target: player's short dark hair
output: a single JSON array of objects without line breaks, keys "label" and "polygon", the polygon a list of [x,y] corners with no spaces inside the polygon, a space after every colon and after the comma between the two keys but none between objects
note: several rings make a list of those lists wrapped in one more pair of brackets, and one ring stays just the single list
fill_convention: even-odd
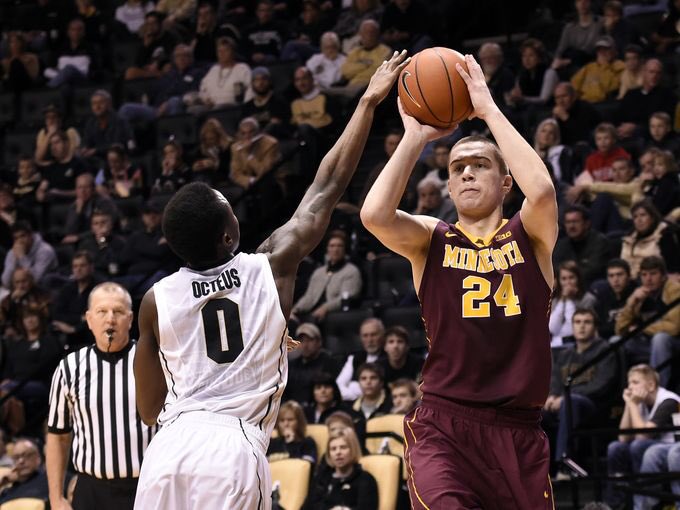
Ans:
[{"label": "player's short dark hair", "polygon": [[597,313],[592,307],[577,306],[573,313],[572,320],[577,315],[590,315],[593,319],[595,325],[597,326],[599,322],[599,318]]},{"label": "player's short dark hair", "polygon": [[640,272],[644,271],[659,270],[664,276],[667,272],[666,264],[663,258],[659,256],[653,255],[642,258],[640,265]]},{"label": "player's short dark hair", "polygon": [[382,367],[376,363],[367,362],[360,365],[357,370],[357,378],[359,378],[364,371],[370,371],[377,375],[380,380],[384,382],[384,371]]},{"label": "player's short dark hair", "polygon": [[608,261],[607,266],[606,264],[606,269],[615,268],[621,268],[630,276],[631,269],[630,268],[630,264],[625,260],[620,258],[616,258]]},{"label": "player's short dark hair", "polygon": [[453,149],[460,145],[469,143],[480,142],[486,144],[492,148],[494,158],[499,167],[501,174],[505,175],[509,175],[509,169],[497,144],[493,141],[483,136],[477,135],[471,135],[463,138],[454,144]]},{"label": "player's short dark hair", "polygon": [[166,206],[162,224],[163,233],[171,249],[183,260],[192,265],[204,264],[216,261],[219,256],[218,246],[222,244],[225,233],[237,242],[239,233],[238,222],[229,205],[219,199],[216,191],[206,184],[201,182],[195,182],[186,185],[179,189]]},{"label": "player's short dark hair", "polygon": [[408,345],[410,345],[410,336],[408,330],[404,327],[399,325],[395,325],[390,327],[386,330],[384,335],[385,339],[392,335],[401,338]]},{"label": "player's short dark hair", "polygon": [[587,208],[577,204],[575,204],[566,208],[564,214],[565,218],[567,214],[576,212],[579,213],[584,221],[590,221],[590,213]]}]

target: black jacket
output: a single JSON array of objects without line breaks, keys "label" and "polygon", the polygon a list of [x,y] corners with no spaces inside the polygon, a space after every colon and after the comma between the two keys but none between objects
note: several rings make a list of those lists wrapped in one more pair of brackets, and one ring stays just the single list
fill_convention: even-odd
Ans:
[{"label": "black jacket", "polygon": [[329,510],[336,506],[345,506],[355,510],[374,510],[378,508],[378,491],[377,484],[373,476],[366,472],[357,464],[351,474],[346,478],[333,478],[333,470],[323,470],[313,478],[308,497],[302,510]]}]

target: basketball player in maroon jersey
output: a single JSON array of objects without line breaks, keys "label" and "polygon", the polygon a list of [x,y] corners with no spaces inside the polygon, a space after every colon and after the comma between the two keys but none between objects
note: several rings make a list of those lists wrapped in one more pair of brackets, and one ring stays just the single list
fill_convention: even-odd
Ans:
[{"label": "basketball player in maroon jersey", "polygon": [[[458,210],[459,222],[451,226],[431,217],[410,215],[396,209],[413,168],[426,143],[448,133],[420,123],[400,110],[406,134],[368,194],[360,214],[364,225],[387,247],[410,260],[429,341],[429,354],[423,369],[423,403],[405,417],[406,459],[412,507],[416,509],[538,510],[554,508],[549,477],[549,445],[540,427],[540,409],[548,395],[551,365],[548,311],[553,279],[551,255],[557,236],[557,206],[553,184],[544,163],[493,102],[481,68],[471,55],[465,57],[469,75],[461,66],[456,67],[468,86],[476,117],[485,121],[499,146],[480,136],[461,139],[450,152],[448,190]],[[520,212],[509,220],[502,217],[502,202],[511,187],[514,178],[526,197]]]}]

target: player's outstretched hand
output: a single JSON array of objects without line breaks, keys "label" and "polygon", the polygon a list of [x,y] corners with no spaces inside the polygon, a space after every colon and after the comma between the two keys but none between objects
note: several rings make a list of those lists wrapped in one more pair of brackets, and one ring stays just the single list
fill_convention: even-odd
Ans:
[{"label": "player's outstretched hand", "polygon": [[484,119],[491,113],[498,109],[492,97],[488,87],[481,67],[472,55],[466,54],[465,61],[468,69],[468,73],[460,64],[456,64],[456,69],[466,83],[470,95],[474,110],[469,119],[476,117]]},{"label": "player's outstretched hand", "polygon": [[373,75],[364,93],[364,97],[370,100],[374,104],[378,104],[386,97],[402,70],[410,61],[410,57],[406,58],[406,49],[400,53],[395,51],[389,60],[385,60],[377,69]]},{"label": "player's outstretched hand", "polygon": [[422,137],[425,142],[427,142],[447,136],[457,129],[458,125],[455,125],[449,128],[439,128],[424,124],[422,124],[416,119],[407,113],[404,108],[400,98],[397,98],[399,112],[401,116],[405,132],[414,133]]}]

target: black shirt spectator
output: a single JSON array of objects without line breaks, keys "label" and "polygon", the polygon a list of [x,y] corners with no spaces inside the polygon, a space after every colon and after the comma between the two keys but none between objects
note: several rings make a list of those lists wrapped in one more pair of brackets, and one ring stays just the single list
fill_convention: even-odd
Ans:
[{"label": "black shirt spectator", "polygon": [[120,275],[120,256],[125,246],[125,240],[121,237],[113,233],[113,219],[111,215],[104,211],[95,211],[92,216],[91,221],[91,231],[83,235],[77,246],[77,250],[85,250],[92,255],[97,278],[106,279]]},{"label": "black shirt spectator", "polygon": [[594,309],[597,314],[598,320],[598,332],[600,337],[607,340],[615,335],[615,327],[617,314],[624,306],[628,298],[636,287],[635,283],[630,279],[630,267],[627,262],[621,259],[612,259],[607,265],[607,278],[593,282],[590,291],[597,299]]},{"label": "black shirt spectator", "polygon": [[89,173],[82,173],[75,180],[75,200],[70,206],[67,212],[64,228],[65,237],[60,241],[65,244],[77,243],[80,235],[86,233],[90,228],[92,215],[95,210],[106,211],[115,219],[117,214],[116,207],[114,203],[108,199],[95,194],[94,177]]},{"label": "black shirt spectator", "polygon": [[246,45],[246,49],[249,62],[256,64],[262,64],[275,62],[278,58],[284,41],[287,40],[287,31],[284,25],[273,18],[274,10],[271,0],[261,0],[257,2],[256,15],[256,21],[244,30],[244,41]]},{"label": "black shirt spectator", "polygon": [[132,131],[127,121],[119,117],[113,109],[111,94],[105,90],[100,89],[94,92],[91,99],[92,115],[84,125],[81,155],[87,158],[95,157],[101,160],[105,159],[107,149],[113,144],[121,144],[129,150],[134,149],[135,145]]},{"label": "black shirt spectator", "polygon": [[242,118],[253,117],[258,121],[259,125],[263,131],[277,138],[283,138],[288,136],[291,130],[290,123],[290,115],[291,113],[289,104],[273,92],[273,86],[270,72],[266,67],[258,66],[253,69],[251,74],[252,80],[251,85],[253,93],[253,98],[244,104],[242,108]]},{"label": "black shirt spectator", "polygon": [[554,92],[555,107],[553,108],[552,115],[557,120],[560,130],[561,142],[566,145],[573,145],[578,142],[585,142],[589,141],[592,131],[600,121],[600,116],[593,106],[588,103],[577,98],[576,93],[572,85],[566,81],[557,85]]},{"label": "black shirt spectator", "polygon": [[42,465],[42,460],[39,447],[35,442],[29,439],[18,439],[15,444],[11,456],[14,462],[13,470],[0,481],[0,504],[23,498],[34,498],[42,500],[46,500],[48,496],[48,484],[45,470]]},{"label": "black shirt spectator", "polygon": [[420,0],[409,0],[405,2],[393,2],[387,3],[383,12],[381,22],[381,29],[383,33],[383,41],[392,48],[398,50],[406,49],[416,51],[420,47],[419,40],[428,33],[428,29],[430,21],[430,15],[424,2]]},{"label": "black shirt spectator", "polygon": [[146,14],[144,23],[139,33],[142,40],[140,47],[138,49],[134,65],[128,68],[125,73],[125,80],[144,78],[156,78],[161,76],[165,66],[169,65],[172,49],[177,41],[168,33],[163,30],[161,18],[163,16],[157,12],[153,11]]}]

